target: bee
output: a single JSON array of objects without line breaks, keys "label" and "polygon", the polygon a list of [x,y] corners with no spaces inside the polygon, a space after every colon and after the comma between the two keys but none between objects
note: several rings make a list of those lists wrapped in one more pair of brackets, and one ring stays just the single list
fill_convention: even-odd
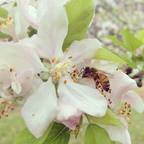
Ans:
[{"label": "bee", "polygon": [[83,67],[82,78],[89,78],[94,80],[96,88],[100,90],[102,92],[107,92],[111,93],[110,84],[109,78],[108,77],[106,73],[100,70],[98,70],[94,68],[89,67],[85,67],[84,69]]}]

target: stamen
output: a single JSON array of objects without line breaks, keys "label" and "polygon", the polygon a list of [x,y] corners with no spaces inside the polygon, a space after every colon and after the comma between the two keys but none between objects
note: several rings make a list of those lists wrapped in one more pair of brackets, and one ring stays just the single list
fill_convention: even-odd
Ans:
[{"label": "stamen", "polygon": [[61,72],[58,72],[56,71],[52,73],[53,82],[54,81],[58,81],[61,77],[62,73],[61,75]]},{"label": "stamen", "polygon": [[12,25],[13,21],[12,17],[8,17],[5,19],[0,20],[0,29],[3,28],[5,28],[9,26],[10,25]]},{"label": "stamen", "polygon": [[1,100],[0,103],[0,118],[7,117],[8,117],[9,113],[14,110],[15,107],[13,103],[9,101],[3,100]]},{"label": "stamen", "polygon": [[82,72],[83,72],[82,74],[82,78],[89,78],[94,80],[96,88],[102,93],[104,92],[109,93],[111,93],[110,83],[109,78],[105,72],[95,69],[96,68],[85,67]]},{"label": "stamen", "polygon": [[54,58],[50,61],[54,64],[58,63],[57,62],[57,60],[58,59]]},{"label": "stamen", "polygon": [[125,117],[129,120],[131,116],[132,110],[131,109],[131,105],[129,103],[125,102],[122,106],[119,111],[119,115],[120,114]]},{"label": "stamen", "polygon": [[76,82],[77,83],[80,77],[80,74],[78,70],[76,68],[74,71],[70,73],[71,79],[72,77],[73,82]]},{"label": "stamen", "polygon": [[[52,75],[53,81],[58,81],[61,77],[61,76],[66,74],[68,71],[68,69],[72,67],[72,64],[70,60],[65,60],[67,61],[64,61],[57,63],[51,67],[50,72],[51,77]],[[54,60],[53,61],[54,63]]]},{"label": "stamen", "polygon": [[13,72],[13,70],[14,69],[10,68],[10,72]]},{"label": "stamen", "polygon": [[64,80],[64,84],[67,84],[67,80]]}]

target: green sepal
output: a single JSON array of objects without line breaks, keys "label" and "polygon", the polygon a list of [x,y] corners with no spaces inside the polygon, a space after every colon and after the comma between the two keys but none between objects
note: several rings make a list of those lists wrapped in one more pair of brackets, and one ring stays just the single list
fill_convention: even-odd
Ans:
[{"label": "green sepal", "polygon": [[11,37],[11,36],[5,33],[1,32],[0,33],[0,39],[10,39]]},{"label": "green sepal", "polygon": [[86,131],[85,135],[84,144],[114,144],[114,143],[110,138],[107,132],[102,128],[97,125],[93,124],[89,124]]},{"label": "green sepal", "polygon": [[98,50],[97,51],[95,57],[96,59],[101,60],[105,60],[120,64],[128,64],[126,63],[128,62],[123,59],[118,55],[112,52],[106,48],[102,48]]},{"label": "green sepal", "polygon": [[68,128],[61,124],[57,123],[55,123],[52,128],[48,136],[45,140],[43,144],[68,144],[70,137],[70,130]]},{"label": "green sepal", "polygon": [[58,123],[54,123],[50,125],[47,131],[42,137],[38,139],[33,136],[27,129],[25,129],[20,133],[16,139],[14,144],[68,144],[70,136],[70,132],[68,128],[67,128],[63,125]]},{"label": "green sepal", "polygon": [[123,31],[122,29],[121,35],[122,33],[123,41],[124,45],[126,49],[127,49],[131,52],[134,53],[135,51],[136,50],[142,45],[144,44],[140,41],[139,42],[139,38],[138,40],[137,37],[128,29],[124,29]]}]

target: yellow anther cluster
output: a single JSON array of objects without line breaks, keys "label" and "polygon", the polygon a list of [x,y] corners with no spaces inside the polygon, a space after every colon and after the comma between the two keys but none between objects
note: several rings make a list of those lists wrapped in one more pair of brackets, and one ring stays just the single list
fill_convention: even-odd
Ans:
[{"label": "yellow anther cluster", "polygon": [[69,60],[65,61],[63,64],[63,62],[56,64],[55,69],[55,70],[60,72],[61,70],[61,72],[68,68],[70,65],[71,67],[71,62],[72,61]]},{"label": "yellow anther cluster", "polygon": [[54,81],[58,81],[61,77],[62,76],[61,72],[58,72],[56,71],[52,73],[53,82]]},{"label": "yellow anther cluster", "polygon": [[61,76],[67,72],[69,67],[71,66],[71,61],[70,60],[66,60],[68,61],[57,63],[51,70],[51,74],[54,81],[58,81],[61,77]]},{"label": "yellow anther cluster", "polygon": [[131,115],[132,111],[131,109],[131,105],[126,102],[125,102],[123,106],[121,107],[120,112],[121,115],[124,116],[129,119]]},{"label": "yellow anther cluster", "polygon": [[12,17],[8,17],[5,19],[0,19],[0,29],[5,28],[6,28],[11,25],[12,25],[13,21]]}]

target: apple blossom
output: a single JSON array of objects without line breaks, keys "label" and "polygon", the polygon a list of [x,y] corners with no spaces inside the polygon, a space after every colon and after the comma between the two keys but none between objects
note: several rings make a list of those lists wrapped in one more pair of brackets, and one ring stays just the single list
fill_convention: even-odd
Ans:
[{"label": "apple blossom", "polygon": [[[69,23],[67,14],[64,5],[69,0],[42,0],[38,1],[26,0],[18,0],[14,7],[9,3],[3,6],[8,9],[10,14],[6,19],[2,19],[1,27],[0,28],[12,35],[15,42],[0,42],[0,93],[1,95],[0,102],[4,107],[4,109],[0,110],[0,116],[7,116],[8,111],[13,109],[12,100],[18,97],[23,98],[26,100],[22,108],[22,116],[29,130],[36,138],[40,138],[46,131],[52,122],[56,121],[63,124],[71,130],[75,130],[77,126],[80,126],[81,118],[84,115],[89,115],[96,118],[104,116],[108,108],[112,110],[117,116],[121,123],[121,126],[101,124],[97,124],[106,130],[112,140],[125,144],[132,144],[128,130],[127,121],[130,117],[132,108],[139,112],[144,112],[144,104],[141,98],[134,92],[137,87],[136,82],[121,71],[117,69],[117,65],[99,61],[96,63],[91,64],[96,52],[103,46],[99,40],[89,38],[78,41],[73,41],[69,47],[64,52],[63,48],[65,39],[68,33]],[[36,29],[37,33],[30,38],[25,36],[29,25]]]},{"label": "apple blossom", "polygon": [[80,70],[85,62],[93,57],[97,49],[101,47],[101,43],[96,39],[86,39],[79,41],[75,41],[70,47],[67,51],[63,52],[62,47],[63,43],[68,31],[68,22],[66,12],[64,7],[57,4],[53,0],[50,4],[46,12],[41,19],[38,30],[38,33],[31,38],[31,40],[25,40],[21,42],[27,44],[31,41],[30,45],[37,50],[39,55],[45,63],[47,70],[39,74],[42,79],[41,75],[44,74],[48,77],[45,77],[45,82],[39,87],[40,88],[28,98],[22,109],[22,115],[28,127],[32,134],[38,138],[41,137],[48,127],[50,123],[54,120],[60,121],[60,122],[65,124],[71,128],[74,129],[79,121],[79,119],[82,113],[86,113],[95,116],[100,117],[104,115],[107,109],[107,103],[105,99],[99,91],[95,89],[85,85],[79,83],[80,74]]}]

